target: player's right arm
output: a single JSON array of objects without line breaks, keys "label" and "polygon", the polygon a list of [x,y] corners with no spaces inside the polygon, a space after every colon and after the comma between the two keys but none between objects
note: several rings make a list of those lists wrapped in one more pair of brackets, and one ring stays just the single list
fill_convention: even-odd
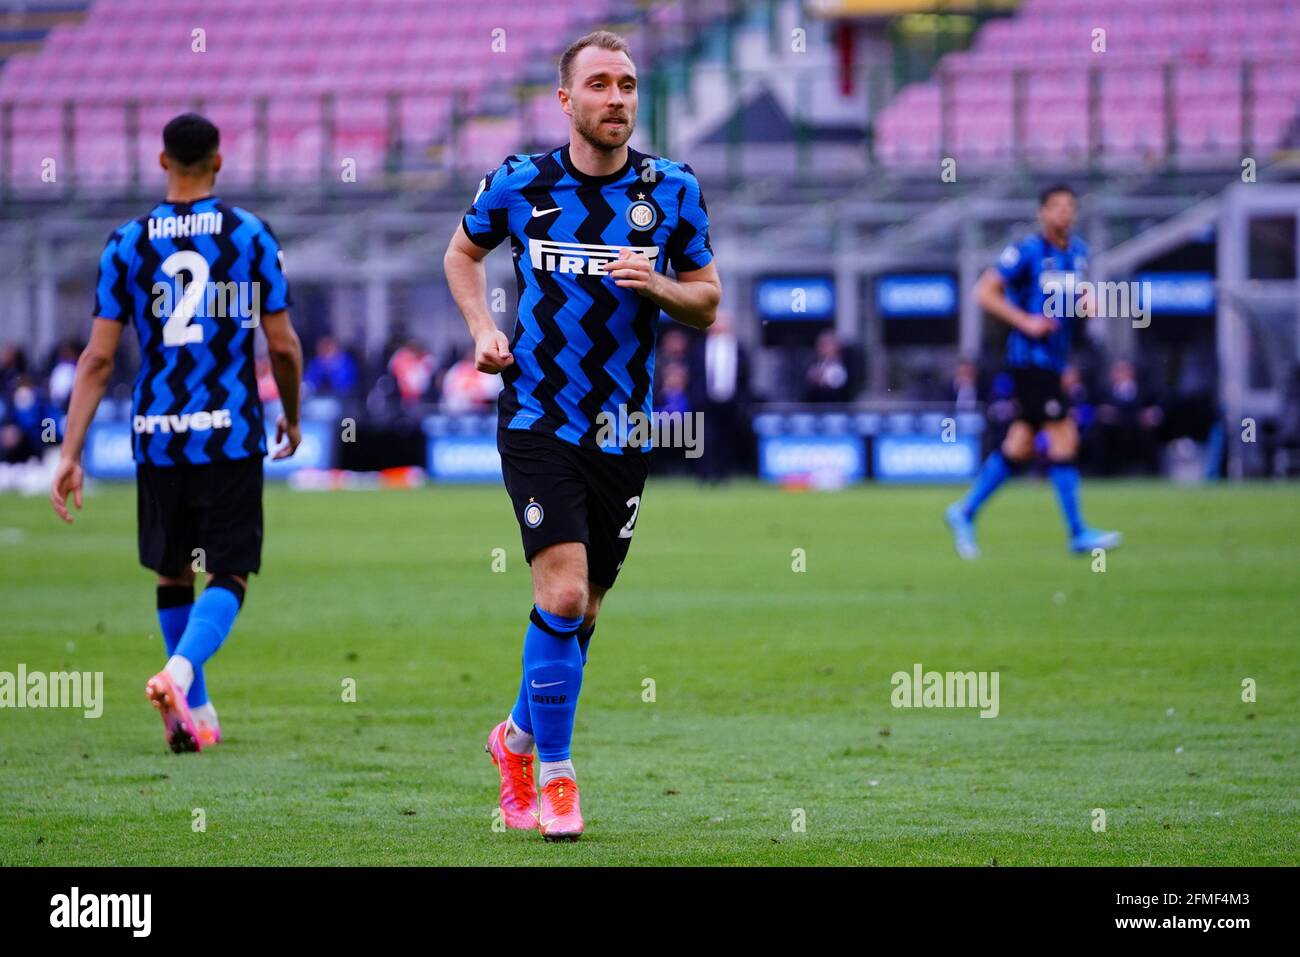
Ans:
[{"label": "player's right arm", "polygon": [[481,372],[497,374],[513,363],[508,337],[494,323],[487,308],[486,289],[486,271],[482,261],[490,251],[473,243],[458,224],[444,255],[444,269],[451,293],[464,318],[475,345],[475,360],[477,369]]},{"label": "player's right arm", "polygon": [[89,342],[78,359],[68,413],[60,459],[51,483],[51,503],[57,515],[68,524],[73,521],[68,509],[68,497],[72,497],[78,510],[82,509],[82,492],[83,476],[81,461],[86,436],[113,370],[115,355],[124,325],[116,319],[95,317]]},{"label": "player's right arm", "polygon": [[1028,260],[1023,250],[1015,245],[1009,245],[1000,256],[997,265],[985,270],[976,283],[974,297],[980,307],[1000,320],[1032,338],[1038,338],[1047,335],[1057,327],[1055,321],[1046,315],[1035,316],[1019,308],[1006,296],[1007,284],[1023,280],[1028,269]]},{"label": "player's right arm", "polygon": [[475,345],[475,363],[480,372],[498,374],[514,362],[508,337],[497,327],[488,310],[486,292],[486,270],[482,260],[506,237],[506,183],[509,173],[504,165],[483,178],[473,203],[453,233],[444,256],[444,270],[451,293],[464,318]]},{"label": "player's right arm", "polygon": [[125,324],[131,321],[134,306],[127,282],[131,256],[131,227],[129,223],[110,235],[101,254],[94,296],[94,318],[89,342],[78,358],[59,462],[51,483],[51,503],[57,515],[68,524],[73,521],[67,507],[68,497],[72,497],[78,510],[82,509],[82,490],[83,476],[81,460],[87,433],[113,370],[115,355]]}]

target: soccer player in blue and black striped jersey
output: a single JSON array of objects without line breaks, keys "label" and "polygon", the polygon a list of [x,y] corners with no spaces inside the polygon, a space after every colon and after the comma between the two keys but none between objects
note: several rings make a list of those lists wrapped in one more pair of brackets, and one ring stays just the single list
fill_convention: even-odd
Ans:
[{"label": "soccer player in blue and black striped jersey", "polygon": [[[699,183],[689,167],[628,148],[638,107],[637,73],[624,39],[602,30],[577,40],[561,56],[558,101],[570,121],[569,144],[542,154],[511,156],[485,177],[443,260],[448,283],[474,337],[478,369],[503,375],[498,436],[505,485],[514,507],[533,581],[534,603],[524,640],[522,677],[513,711],[491,733],[487,748],[499,770],[501,807],[508,827],[538,828],[547,840],[576,840],[584,828],[569,746],[588,647],[602,601],[625,559],[639,515],[647,471],[643,425],[650,421],[655,339],[660,313],[700,330],[712,324],[721,295]],[[496,327],[487,308],[483,260],[490,250],[509,238],[519,287],[517,317],[510,337]],[[533,779],[533,748],[540,760],[538,788]]]},{"label": "soccer player in blue and black striped jersey", "polygon": [[[56,514],[69,523],[68,498],[82,508],[82,452],[87,432],[108,381],[123,328],[132,324],[138,338],[141,363],[133,391],[133,442],[136,464],[140,563],[157,573],[158,615],[169,658],[164,669],[147,682],[146,693],[163,717],[167,741],[173,752],[198,751],[221,740],[217,716],[207,694],[203,667],[230,633],[252,573],[259,571],[262,540],[262,489],[266,436],[255,372],[254,333],[259,326],[264,334],[283,410],[277,425],[277,459],[292,455],[301,440],[298,413],[303,351],[289,319],[290,296],[280,247],[269,227],[255,215],[211,195],[222,160],[217,128],[204,117],[185,113],[165,125],[160,163],[168,177],[165,201],[111,233],[100,259],[92,333],[77,365],[61,456],[50,494]],[[195,572],[206,573],[206,589],[194,600]]]},{"label": "soccer player in blue and black striped jersey", "polygon": [[1006,366],[1013,383],[1018,412],[1000,448],[989,454],[966,497],[944,512],[959,556],[972,560],[980,555],[974,533],[974,520],[980,508],[1003,481],[1028,464],[1034,455],[1036,435],[1041,431],[1047,437],[1048,476],[1055,489],[1072,551],[1080,553],[1120,545],[1120,534],[1088,528],[1082,518],[1079,502],[1079,475],[1075,461],[1080,438],[1060,383],[1075,331],[1074,320],[1090,314],[1091,304],[1085,295],[1073,300],[1074,291],[1087,274],[1087,245],[1072,230],[1077,217],[1077,196],[1064,184],[1048,187],[1040,196],[1040,230],[1005,248],[995,267],[984,272],[974,293],[981,308],[1012,327],[1008,335]]}]

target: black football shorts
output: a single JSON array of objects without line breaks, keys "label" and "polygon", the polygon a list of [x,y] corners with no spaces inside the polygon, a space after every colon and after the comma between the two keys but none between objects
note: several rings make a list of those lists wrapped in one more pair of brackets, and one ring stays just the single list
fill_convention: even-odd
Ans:
[{"label": "black football shorts", "polygon": [[1064,420],[1070,407],[1062,390],[1060,373],[1042,367],[1028,366],[1009,369],[1013,384],[1014,394],[1019,410],[1016,418],[1025,422],[1037,431],[1046,423]]},{"label": "black football shorts", "polygon": [[194,569],[198,573],[244,576],[259,570],[263,533],[263,459],[256,455],[245,458],[197,465],[160,466],[144,463],[137,464],[137,487],[139,563],[166,577],[180,577],[183,570]]},{"label": "black football shorts", "polygon": [[588,580],[605,588],[612,587],[629,549],[648,472],[647,458],[641,453],[613,454],[577,446],[549,435],[514,429],[499,429],[498,440],[503,476],[520,528],[525,557],[529,564],[539,550],[557,543],[581,542],[587,546]]}]

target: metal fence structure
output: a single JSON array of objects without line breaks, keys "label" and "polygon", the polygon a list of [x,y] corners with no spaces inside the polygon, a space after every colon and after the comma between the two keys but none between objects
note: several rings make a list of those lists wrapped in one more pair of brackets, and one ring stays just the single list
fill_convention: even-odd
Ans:
[{"label": "metal fence structure", "polygon": [[[951,270],[962,293],[958,343],[924,350],[928,363],[978,354],[987,326],[967,292],[1007,239],[1031,226],[1037,203],[1017,178],[972,184],[957,198],[876,196],[865,190],[819,205],[748,200],[738,194],[713,203],[713,240],[738,333],[753,347],[762,340],[753,300],[755,281],[766,273],[826,271],[835,278],[835,325],[843,340],[859,345],[867,355],[866,396],[887,398],[893,362],[907,361],[909,352],[886,348],[870,283],[890,270]],[[1296,219],[1300,212],[1300,187],[1266,182],[1233,185],[1204,199],[1179,188],[1161,196],[1139,182],[1124,190],[1111,180],[1083,191],[1081,233],[1092,242],[1097,279],[1129,279],[1141,265],[1211,227],[1219,239],[1217,348],[1220,398],[1228,420],[1275,414],[1288,370],[1300,359],[1296,349],[1297,295],[1295,277],[1261,281],[1250,269],[1250,222],[1259,217]],[[300,294],[314,291],[329,311],[329,326],[373,356],[400,325],[435,346],[458,341],[464,332],[441,278],[441,255],[469,193],[416,205],[404,194],[341,214],[322,205],[282,199],[261,211],[273,222],[288,251],[291,276]],[[101,239],[132,212],[124,202],[119,215],[80,204],[61,205],[22,221],[0,223],[0,330],[42,352],[62,336],[84,329]],[[1143,332],[1124,320],[1105,320],[1099,331],[1100,342],[1110,355],[1134,355],[1144,348]],[[514,276],[508,255],[489,257],[489,287],[503,289],[506,312],[513,306]],[[775,365],[759,372],[770,380],[782,374]]]}]

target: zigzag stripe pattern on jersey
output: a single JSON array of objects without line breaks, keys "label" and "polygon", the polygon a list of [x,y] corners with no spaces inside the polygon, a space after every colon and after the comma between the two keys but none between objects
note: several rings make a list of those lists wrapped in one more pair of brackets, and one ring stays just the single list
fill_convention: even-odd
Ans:
[{"label": "zigzag stripe pattern on jersey", "polygon": [[[285,310],[292,303],[278,243],[270,229],[252,213],[210,197],[190,203],[160,203],[143,216],[120,227],[109,238],[101,258],[94,314],[134,326],[142,358],[133,393],[133,442],[136,461],[163,466],[198,465],[265,454],[265,429],[257,385],[253,347],[258,315]],[[182,308],[182,290],[192,290],[200,281],[199,294],[188,322]],[[169,321],[177,319],[168,335]]]},{"label": "zigzag stripe pattern on jersey", "polygon": [[499,404],[500,428],[538,431],[580,446],[619,455],[644,449],[599,441],[602,419],[627,421],[631,414],[651,415],[656,331],[661,321],[658,305],[635,290],[618,286],[602,267],[626,248],[647,257],[659,273],[699,271],[712,261],[707,215],[699,185],[689,167],[630,149],[623,168],[607,176],[590,176],[575,168],[566,146],[542,154],[511,156],[484,178],[462,225],[469,239],[488,250],[510,238],[519,295],[511,348],[516,362],[505,370]]}]

